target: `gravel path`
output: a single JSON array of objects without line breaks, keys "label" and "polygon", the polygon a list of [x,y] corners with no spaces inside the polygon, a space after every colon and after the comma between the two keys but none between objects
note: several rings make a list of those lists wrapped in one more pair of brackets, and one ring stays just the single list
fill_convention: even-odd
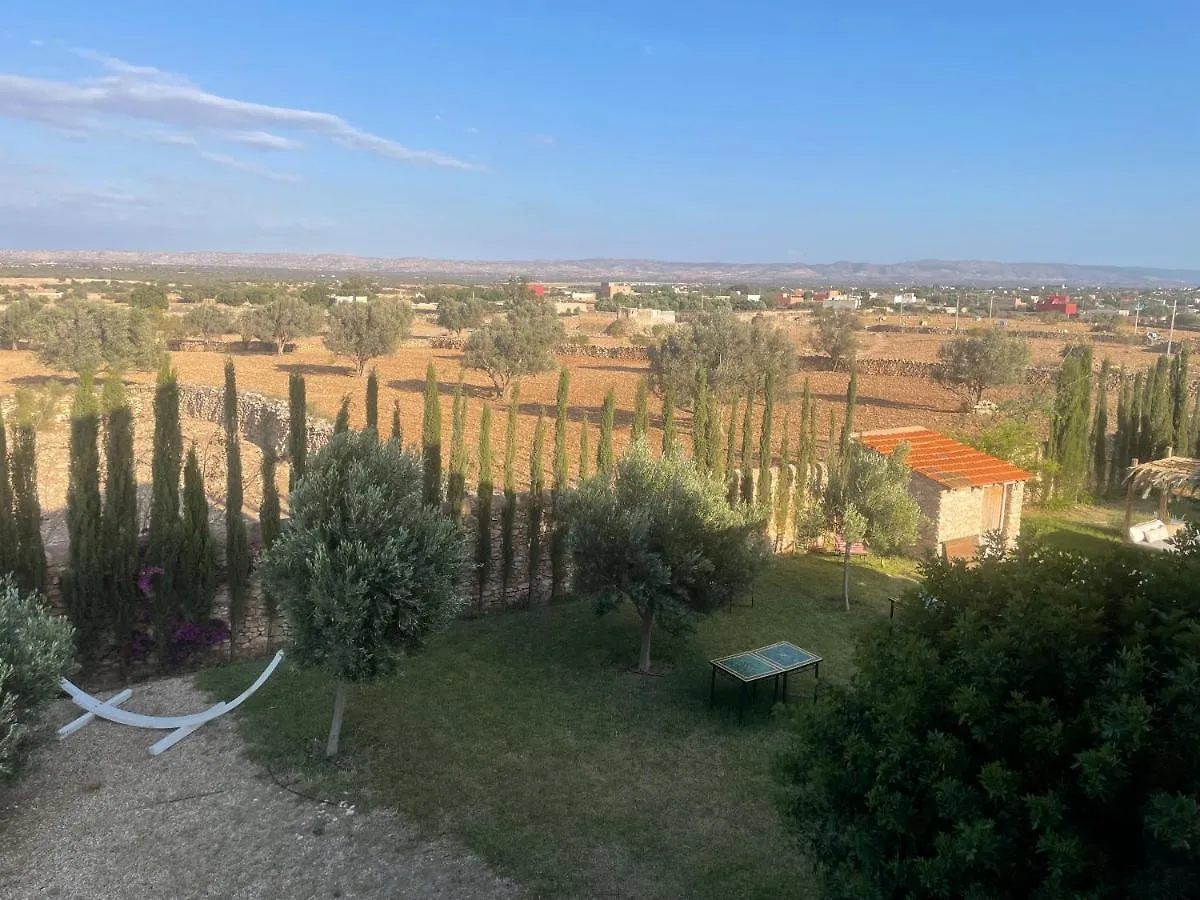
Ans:
[{"label": "gravel path", "polygon": [[[95,721],[63,741],[44,746],[32,771],[0,797],[0,897],[10,900],[53,897],[85,900],[204,898],[394,898],[474,900],[520,897],[518,888],[454,845],[420,841],[404,822],[388,814],[367,814],[305,800],[281,788],[244,758],[233,720],[235,712],[200,729],[161,756],[152,758],[146,750],[162,733]],[[185,676],[138,685],[126,708],[149,715],[200,711],[209,704]],[[57,727],[73,718],[78,709],[65,700],[54,703],[48,718]]]}]

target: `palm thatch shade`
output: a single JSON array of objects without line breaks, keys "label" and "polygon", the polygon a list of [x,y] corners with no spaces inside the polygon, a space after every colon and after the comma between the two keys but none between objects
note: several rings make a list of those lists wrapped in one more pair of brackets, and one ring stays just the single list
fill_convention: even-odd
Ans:
[{"label": "palm thatch shade", "polygon": [[1144,493],[1150,490],[1156,490],[1163,493],[1184,494],[1200,492],[1200,459],[1172,456],[1140,464],[1131,468],[1126,480],[1132,491]]}]

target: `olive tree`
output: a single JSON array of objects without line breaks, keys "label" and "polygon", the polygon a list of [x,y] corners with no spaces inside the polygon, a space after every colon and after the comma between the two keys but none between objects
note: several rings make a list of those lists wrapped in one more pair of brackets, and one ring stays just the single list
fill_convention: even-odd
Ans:
[{"label": "olive tree", "polygon": [[325,337],[325,345],[331,352],[354,361],[358,375],[362,375],[371,360],[394,352],[401,341],[410,335],[413,316],[412,307],[407,302],[389,298],[380,298],[367,303],[347,303],[334,306],[330,313],[328,333]]},{"label": "olive tree", "polygon": [[333,716],[325,754],[336,755],[348,686],[394,673],[405,655],[418,651],[429,634],[445,626],[462,604],[457,587],[466,549],[462,531],[443,512],[422,502],[422,464],[394,442],[381,443],[373,433],[348,431],[335,435],[310,461],[305,475],[292,492],[289,526],[263,555],[260,569],[265,590],[281,599],[294,633],[293,657],[301,666],[321,669],[336,681]]},{"label": "olive tree", "polygon": [[184,317],[184,325],[186,333],[191,336],[201,336],[205,341],[209,341],[220,335],[231,333],[234,329],[234,322],[232,317],[226,309],[214,303],[201,303],[189,310]]},{"label": "olive tree", "polygon": [[780,384],[785,384],[794,367],[794,355],[790,342],[783,331],[760,318],[747,324],[728,311],[707,314],[695,322],[680,324],[648,349],[652,386],[663,395],[671,393],[680,405],[693,408],[702,386],[724,400],[744,395],[755,385],[763,383],[768,373],[774,373]]},{"label": "olive tree", "polygon": [[463,366],[485,372],[495,387],[497,396],[502,397],[513,379],[550,370],[555,366],[553,351],[565,341],[565,329],[557,318],[551,301],[523,293],[513,298],[503,319],[490,322],[473,332],[465,343]]},{"label": "olive tree", "polygon": [[990,328],[981,335],[968,335],[942,345],[938,350],[939,364],[934,378],[951,389],[960,392],[973,403],[979,403],[989,388],[1018,382],[1029,362],[1029,345],[1025,339],[1017,335],[1007,335],[1001,329]]},{"label": "olive tree", "polygon": [[283,294],[274,296],[268,303],[243,312],[242,332],[262,341],[274,344],[277,354],[282,354],[286,344],[298,338],[312,334],[320,327],[324,316],[321,310],[292,295]]},{"label": "olive tree", "polygon": [[638,671],[649,674],[652,633],[656,624],[672,634],[689,633],[697,619],[747,588],[768,557],[763,522],[754,511],[728,505],[722,486],[705,476],[681,453],[654,458],[644,440],[638,440],[616,464],[612,479],[600,477],[587,481],[563,504],[576,593],[593,601],[599,614],[632,602],[643,624]]},{"label": "olive tree", "polygon": [[1118,549],[1080,556],[1031,544],[1007,559],[926,563],[923,582],[902,600],[891,625],[870,630],[859,645],[854,678],[823,691],[819,701],[798,712],[781,773],[789,791],[785,809],[809,859],[822,870],[825,895],[834,900],[883,900],[887,898],[1180,898],[1200,895],[1197,842],[1200,826],[1198,671],[1193,623],[1200,614],[1200,562]]},{"label": "olive tree", "polygon": [[162,346],[154,321],[146,311],[125,309],[90,301],[68,300],[41,309],[32,325],[33,338],[38,347],[39,362],[55,370],[94,374],[102,366],[120,369],[152,370],[157,367],[162,357]]},{"label": "olive tree", "polygon": [[815,318],[813,331],[810,339],[813,349],[828,356],[833,369],[837,369],[844,362],[851,362],[856,358],[860,343],[859,331],[864,327],[856,312],[849,310],[822,310]]},{"label": "olive tree", "polygon": [[921,519],[920,509],[907,490],[911,472],[907,464],[908,445],[903,443],[890,455],[886,456],[852,442],[843,453],[831,461],[828,480],[818,500],[806,509],[797,525],[799,539],[808,541],[830,530],[843,539],[843,601],[849,611],[849,573],[852,544],[868,540],[873,550],[883,554],[902,548],[915,540]]}]

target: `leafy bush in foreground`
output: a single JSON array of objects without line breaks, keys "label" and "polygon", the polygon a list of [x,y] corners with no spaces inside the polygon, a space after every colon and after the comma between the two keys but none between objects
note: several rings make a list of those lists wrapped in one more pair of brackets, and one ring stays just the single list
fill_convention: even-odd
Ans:
[{"label": "leafy bush in foreground", "polygon": [[66,674],[71,664],[73,630],[65,618],[49,615],[37,594],[20,592],[12,579],[6,576],[0,580],[0,778],[11,775],[27,755],[39,709],[55,695],[59,678]]}]

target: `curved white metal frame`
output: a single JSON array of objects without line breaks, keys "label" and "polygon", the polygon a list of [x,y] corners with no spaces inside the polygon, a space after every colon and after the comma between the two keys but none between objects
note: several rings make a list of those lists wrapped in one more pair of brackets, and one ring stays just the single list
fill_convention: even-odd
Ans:
[{"label": "curved white metal frame", "polygon": [[260,688],[273,673],[283,659],[283,651],[279,651],[252,685],[230,702],[220,701],[201,713],[179,716],[149,716],[129,712],[118,707],[132,696],[132,691],[127,689],[106,700],[101,700],[87,693],[66,679],[61,679],[60,686],[85,713],[57,731],[60,739],[72,734],[97,717],[119,724],[150,729],[168,730],[172,731],[149,748],[151,755],[158,755],[208,722],[240,705]]}]

